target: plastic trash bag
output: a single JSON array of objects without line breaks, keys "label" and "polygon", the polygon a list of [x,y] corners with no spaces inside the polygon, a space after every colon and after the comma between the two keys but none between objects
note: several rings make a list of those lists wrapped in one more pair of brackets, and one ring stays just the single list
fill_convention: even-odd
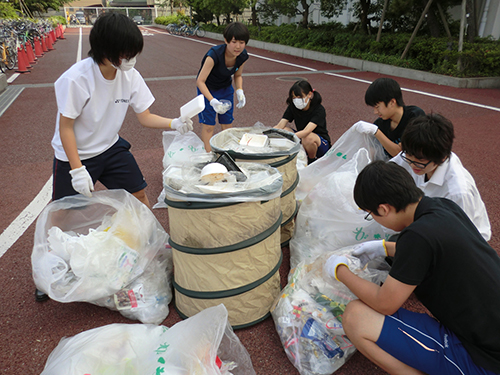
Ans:
[{"label": "plastic trash bag", "polygon": [[145,270],[144,273],[128,285],[109,297],[100,299],[91,303],[118,311],[124,316],[133,320],[138,320],[143,323],[156,324],[160,324],[165,320],[169,313],[169,304],[173,298],[172,285],[173,263],[171,245],[167,245],[160,250]]},{"label": "plastic trash bag", "polygon": [[254,375],[255,373],[248,353],[232,330],[228,322],[226,309],[223,304],[204,310],[192,317],[176,324],[170,328],[146,324],[113,324],[86,331],[69,338],[63,338],[58,345],[49,356],[42,375],[71,375],[94,374],[119,375],[154,375],[158,374],[173,375]]},{"label": "plastic trash bag", "polygon": [[112,295],[128,285],[143,273],[160,249],[164,249],[168,239],[168,235],[149,209],[132,195],[124,190],[106,190],[93,193],[91,198],[80,195],[70,196],[50,203],[42,212],[37,220],[32,258],[33,278],[38,289],[48,294],[50,298],[60,302],[71,302],[75,301],[90,302]]},{"label": "plastic trash bag", "polygon": [[296,198],[298,202],[302,201],[316,184],[322,181],[325,176],[337,170],[344,164],[352,159],[354,155],[359,149],[363,148],[367,150],[370,160],[388,160],[380,143],[373,135],[361,134],[355,129],[357,122],[350,128],[336,141],[325,155],[305,168],[299,170],[300,181],[296,189]]},{"label": "plastic trash bag", "polygon": [[274,308],[271,310],[275,325],[286,354],[301,375],[322,375],[331,374],[343,365],[354,353],[356,349],[346,336],[342,324],[342,316],[346,306],[349,302],[356,298],[344,284],[339,282],[323,271],[324,262],[333,254],[343,255],[347,256],[349,269],[362,278],[375,283],[382,283],[388,275],[388,266],[378,260],[370,262],[363,269],[359,259],[351,255],[353,247],[346,247],[336,251],[323,254],[313,264],[300,263],[296,268],[292,269],[288,284],[283,290],[280,297],[276,300]]},{"label": "plastic trash bag", "polygon": [[316,257],[325,252],[330,251],[370,240],[387,239],[396,232],[383,227],[374,220],[370,221],[365,220],[366,213],[358,208],[354,200],[353,191],[356,179],[361,170],[372,161],[369,151],[363,148],[355,153],[350,160],[338,168],[338,170],[327,175],[313,187],[300,206],[296,219],[295,233],[290,241],[290,262],[292,268],[302,261],[312,263]]},{"label": "plastic trash bag", "polygon": [[[162,162],[164,171],[171,165],[181,166],[186,163],[190,162],[192,156],[196,155],[198,156],[206,154],[212,159],[212,154],[206,152],[203,141],[193,132],[191,131],[183,135],[176,131],[164,131],[162,140],[163,142],[164,156]],[[152,208],[167,208],[165,201],[164,203],[165,195],[165,190],[163,189],[158,198],[156,203]]]}]

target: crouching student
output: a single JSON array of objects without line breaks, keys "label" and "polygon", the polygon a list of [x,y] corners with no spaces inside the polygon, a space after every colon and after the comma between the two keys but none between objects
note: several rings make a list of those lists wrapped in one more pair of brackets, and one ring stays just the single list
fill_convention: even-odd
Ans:
[{"label": "crouching student", "polygon": [[364,122],[357,124],[356,130],[361,133],[374,135],[384,148],[385,152],[388,157],[395,157],[401,150],[400,141],[407,125],[411,119],[425,114],[423,110],[416,106],[405,106],[400,86],[394,79],[388,78],[378,78],[370,84],[365,94],[365,103],[374,108],[374,114],[380,116],[372,125]]},{"label": "crouching student", "polygon": [[487,212],[473,177],[464,167],[459,158],[452,150],[454,135],[453,123],[439,114],[429,114],[424,116],[420,116],[411,120],[402,136],[401,141],[402,152],[391,160],[406,169],[413,178],[416,184],[427,196],[448,198],[456,203],[470,218],[487,242],[491,237],[491,227]]},{"label": "crouching student", "polygon": [[[497,306],[500,299],[500,258],[484,239],[469,218],[457,204],[445,198],[426,198],[405,169],[392,162],[375,161],[364,168],[358,176],[354,189],[354,198],[358,206],[369,214],[380,224],[401,233],[395,243],[389,243],[361,254],[367,260],[386,255],[394,256],[392,267],[385,282],[380,286],[360,278],[350,271],[345,256],[332,255],[325,264],[325,271],[347,286],[359,299],[349,303],[343,316],[343,323],[346,334],[360,352],[390,374],[499,374],[500,369],[500,310]],[[413,292],[434,317],[425,314],[407,311],[401,307]]]},{"label": "crouching student", "polygon": [[[286,101],[287,107],[281,119],[275,128],[283,129],[295,133],[300,140],[307,154],[309,164],[321,157],[329,150],[331,143],[326,124],[326,111],[322,104],[322,98],[320,94],[312,88],[311,84],[305,80],[301,80],[294,83],[290,89]],[[295,130],[288,124],[295,122]]]}]

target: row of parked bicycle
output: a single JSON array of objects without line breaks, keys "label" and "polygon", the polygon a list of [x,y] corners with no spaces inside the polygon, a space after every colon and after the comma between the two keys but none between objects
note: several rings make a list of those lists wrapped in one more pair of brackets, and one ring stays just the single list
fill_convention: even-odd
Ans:
[{"label": "row of parked bicycle", "polygon": [[18,51],[27,47],[27,45],[31,46],[32,50],[35,51],[35,42],[54,30],[51,23],[45,20],[39,20],[35,21],[27,20],[14,20],[2,19],[0,22],[0,71],[3,72],[14,69],[18,64]]},{"label": "row of parked bicycle", "polygon": [[206,32],[205,31],[199,23],[198,22],[195,26],[191,26],[184,24],[178,24],[172,23],[168,25],[167,24],[166,30],[170,33],[176,35],[187,36],[191,36],[204,37]]}]

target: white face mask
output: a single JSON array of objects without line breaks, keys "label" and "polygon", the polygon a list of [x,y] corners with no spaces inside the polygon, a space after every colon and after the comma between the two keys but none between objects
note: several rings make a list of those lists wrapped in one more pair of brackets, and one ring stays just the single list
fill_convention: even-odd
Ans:
[{"label": "white face mask", "polygon": [[136,58],[135,56],[130,59],[122,59],[119,67],[116,67],[116,66],[112,64],[112,65],[115,69],[119,69],[123,71],[128,71],[135,67],[136,62]]},{"label": "white face mask", "polygon": [[293,103],[297,109],[301,110],[305,108],[308,104],[309,102],[309,98],[305,97],[307,98],[295,98],[293,99]]}]

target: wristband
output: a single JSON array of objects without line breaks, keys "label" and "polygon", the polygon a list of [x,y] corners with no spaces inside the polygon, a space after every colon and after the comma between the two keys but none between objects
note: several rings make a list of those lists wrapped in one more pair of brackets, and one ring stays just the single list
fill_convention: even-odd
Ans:
[{"label": "wristband", "polygon": [[386,256],[389,256],[386,245],[386,241],[384,238],[382,245],[383,243],[383,245],[385,252]]},{"label": "wristband", "polygon": [[171,128],[171,125],[173,121],[173,119],[170,119],[169,126],[168,124],[169,128]]},{"label": "wristband", "polygon": [[343,265],[347,267],[348,268],[349,268],[347,264],[343,263],[339,263],[335,268],[335,270],[334,275],[336,280],[340,282],[342,282],[338,279],[337,274],[337,270],[340,265]]}]

